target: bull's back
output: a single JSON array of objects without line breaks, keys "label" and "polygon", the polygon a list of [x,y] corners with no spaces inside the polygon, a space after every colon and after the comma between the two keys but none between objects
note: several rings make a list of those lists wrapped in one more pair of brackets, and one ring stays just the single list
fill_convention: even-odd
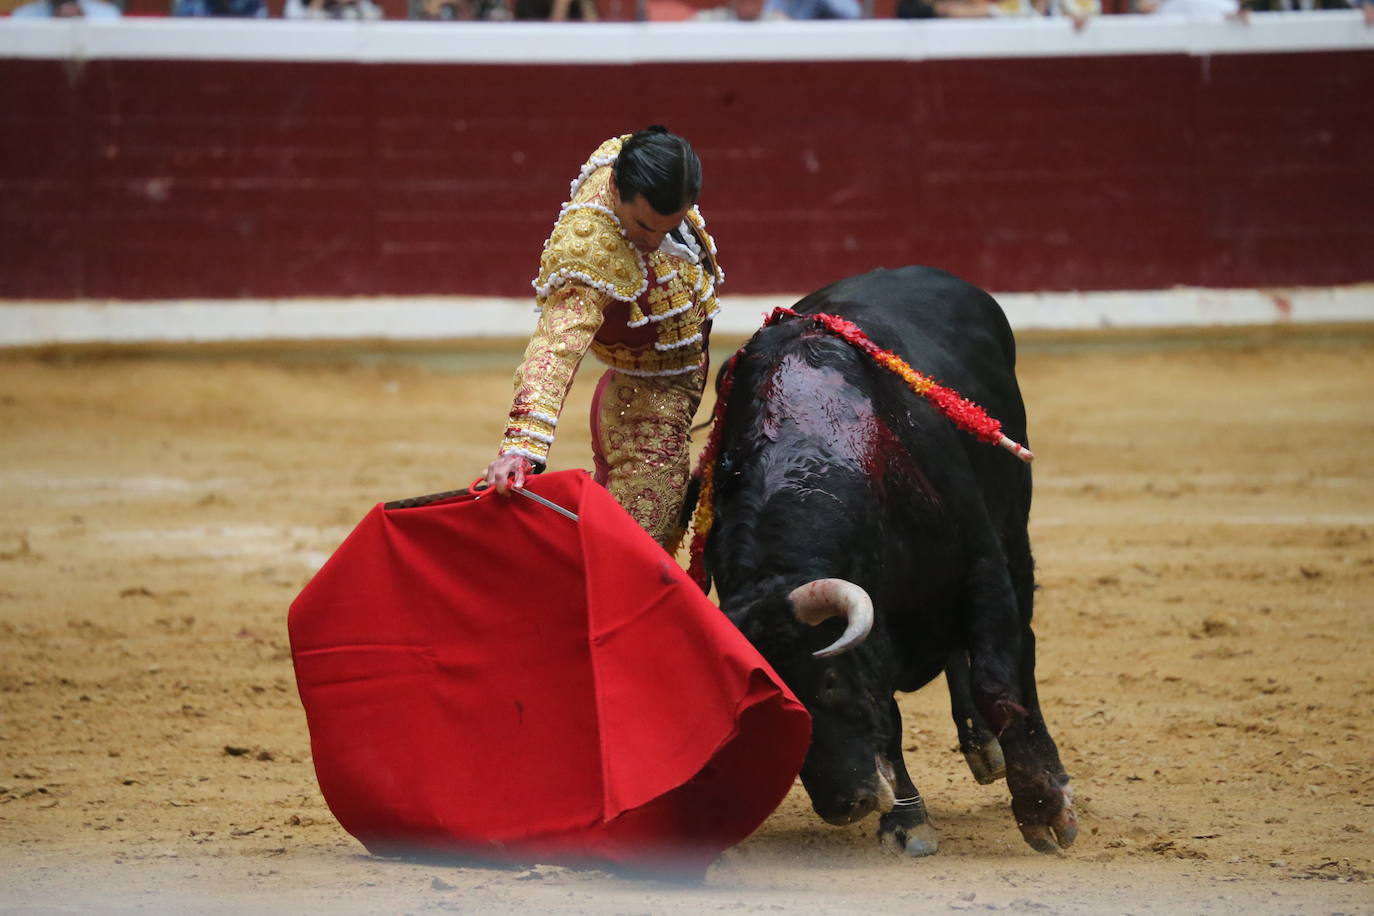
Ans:
[{"label": "bull's back", "polygon": [[[961,432],[932,405],[859,351],[806,322],[785,320],[761,329],[723,372],[733,373],[715,477],[718,523],[708,548],[722,596],[744,589],[760,570],[826,557],[834,562],[813,564],[831,574],[877,588],[886,581],[905,594],[927,594],[932,608],[944,606],[937,598],[959,581],[970,557],[986,555],[989,533],[1007,545],[1018,528],[1023,541],[1031,484],[1026,466],[1003,450]],[[879,346],[896,352],[915,369],[979,403],[1002,422],[1005,433],[1024,442],[1024,412],[1014,374],[1015,348],[1007,320],[991,296],[958,278],[930,267],[876,271],[839,281],[801,300],[794,308],[802,314],[831,313],[853,322]],[[917,567],[904,560],[874,560],[876,573],[860,571],[870,552],[853,550],[880,517],[879,529],[889,532],[874,557],[905,556],[918,545],[925,560],[919,582],[901,581],[882,571]],[[880,437],[855,435],[870,427],[892,437],[875,446]],[[802,504],[815,493],[824,495],[817,505]],[[808,485],[799,489],[789,484],[800,476]],[[882,497],[877,499],[874,481],[882,481]]]},{"label": "bull's back", "polygon": [[[1025,411],[1015,373],[1015,342],[1003,310],[989,294],[955,276],[935,268],[914,266],[891,270],[882,269],[842,280],[807,297],[795,307],[800,313],[834,313],[857,324],[875,343],[898,354],[914,369],[974,402],[1000,422],[1005,435],[1028,446]],[[947,435],[927,430],[911,443],[919,461],[928,467],[950,470],[956,465],[962,467],[951,480],[966,472],[1002,542],[1023,537],[1031,499],[1031,470],[1003,450],[951,429]],[[911,409],[933,415],[936,410],[916,397]],[[952,484],[966,499],[971,497],[968,486]],[[949,462],[955,453],[963,454],[963,462]]]}]

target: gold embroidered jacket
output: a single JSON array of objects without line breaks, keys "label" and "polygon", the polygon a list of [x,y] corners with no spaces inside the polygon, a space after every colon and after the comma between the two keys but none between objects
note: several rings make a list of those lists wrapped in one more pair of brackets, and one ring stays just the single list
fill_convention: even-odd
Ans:
[{"label": "gold embroidered jacket", "polygon": [[539,321],[514,377],[515,396],[500,453],[521,455],[540,465],[545,464],[566,394],[578,367],[588,348],[603,363],[623,373],[638,375],[670,375],[693,371],[705,361],[704,340],[707,323],[719,311],[715,291],[724,278],[716,263],[715,245],[696,206],[656,251],[643,255],[625,238],[611,205],[610,174],[624,138],[617,137],[603,143],[584,165],[544,247],[534,287]]}]

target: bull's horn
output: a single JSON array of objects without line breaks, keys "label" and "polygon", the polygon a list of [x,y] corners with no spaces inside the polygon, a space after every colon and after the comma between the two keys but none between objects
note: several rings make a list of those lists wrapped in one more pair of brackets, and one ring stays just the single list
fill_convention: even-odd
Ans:
[{"label": "bull's horn", "polygon": [[867,638],[873,623],[873,607],[871,599],[864,589],[848,581],[835,578],[813,580],[794,589],[789,596],[794,615],[800,622],[813,626],[836,616],[844,616],[847,620],[846,629],[840,637],[828,647],[813,653],[814,657],[830,657],[850,650]]}]

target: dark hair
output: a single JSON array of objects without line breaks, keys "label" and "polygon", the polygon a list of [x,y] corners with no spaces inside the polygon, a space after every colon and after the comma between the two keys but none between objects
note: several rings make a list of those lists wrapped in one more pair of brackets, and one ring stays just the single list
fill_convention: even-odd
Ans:
[{"label": "dark hair", "polygon": [[654,125],[630,136],[623,144],[613,170],[614,177],[622,200],[630,202],[642,194],[657,213],[669,215],[698,202],[702,179],[700,160],[687,140],[671,133],[662,125]]}]

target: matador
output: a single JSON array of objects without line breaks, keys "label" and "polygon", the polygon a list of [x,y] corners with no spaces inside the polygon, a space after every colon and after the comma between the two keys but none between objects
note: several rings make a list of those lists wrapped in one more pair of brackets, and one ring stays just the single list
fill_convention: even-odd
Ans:
[{"label": "matador", "polygon": [[584,164],[545,244],[534,285],[539,319],[514,378],[515,395],[498,457],[489,467],[486,481],[502,492],[545,468],[571,382],[587,350],[608,367],[596,387],[590,412],[595,476],[650,535],[671,552],[683,533],[679,515],[689,475],[690,425],[705,388],[709,326],[718,309],[716,290],[723,281],[713,241],[696,204],[700,188],[700,162],[686,141],[658,127],[604,141]]}]

